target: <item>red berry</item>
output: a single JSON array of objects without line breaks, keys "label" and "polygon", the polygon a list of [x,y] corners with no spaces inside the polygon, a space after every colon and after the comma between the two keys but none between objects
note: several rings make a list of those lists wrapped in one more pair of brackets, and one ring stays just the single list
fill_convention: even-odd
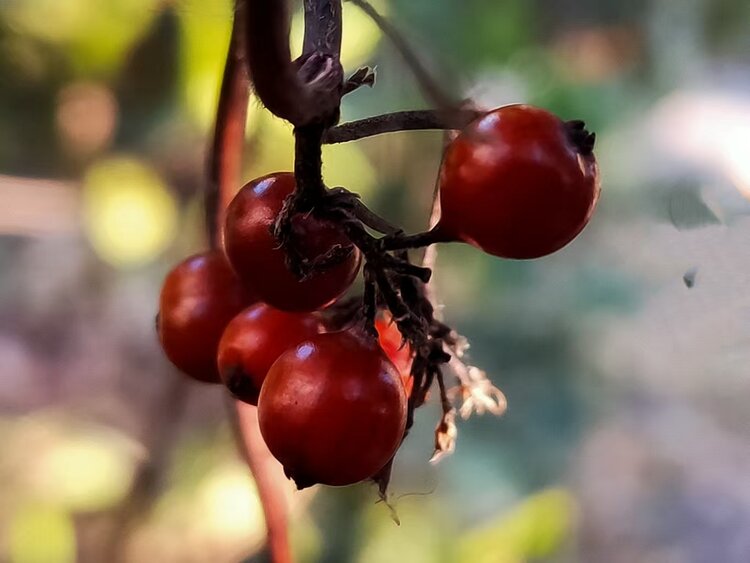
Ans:
[{"label": "red berry", "polygon": [[230,263],[245,284],[259,295],[260,299],[278,309],[289,311],[312,311],[329,305],[339,297],[349,288],[356,276],[360,266],[361,254],[350,242],[337,226],[318,219],[309,214],[295,216],[292,222],[295,243],[303,256],[311,260],[326,253],[334,246],[352,247],[352,253],[341,263],[301,281],[286,267],[286,255],[273,236],[271,230],[286,198],[295,190],[295,179],[291,173],[277,173],[256,179],[243,187],[231,202],[227,211],[225,230],[225,247]]},{"label": "red berry", "polygon": [[378,337],[380,346],[399,372],[406,391],[406,395],[410,396],[413,385],[413,379],[411,375],[411,369],[413,358],[413,354],[408,343],[404,342],[402,335],[393,319],[380,317],[375,321],[375,327],[378,333]]},{"label": "red berry", "polygon": [[243,287],[220,251],[208,251],[188,258],[176,266],[167,276],[162,287],[157,325],[161,345],[170,361],[183,372],[195,379],[206,382],[220,382],[216,361],[218,343],[225,328],[231,319],[245,307],[254,301]]},{"label": "red berry", "polygon": [[520,259],[536,258],[552,253],[569,243],[584,227],[591,217],[600,192],[597,164],[592,152],[594,137],[586,132],[581,122],[564,122],[550,112],[527,105],[510,105],[489,112],[468,126],[451,144],[446,152],[440,175],[440,198],[442,214],[437,230],[444,240],[462,240],[496,256]]},{"label": "red berry", "polygon": [[240,313],[228,324],[219,344],[218,359],[218,367],[222,380],[235,397],[256,406],[262,384],[270,367],[283,352],[318,334],[322,328],[318,319],[310,314],[291,313],[280,311],[260,302]]},{"label": "red berry", "polygon": [[374,340],[346,331],[319,335],[284,353],[271,367],[261,391],[258,408],[261,432],[271,452],[283,465],[286,473],[300,489],[318,483],[336,486],[352,484],[371,477],[391,459],[402,440],[406,419],[406,395],[397,370]]}]

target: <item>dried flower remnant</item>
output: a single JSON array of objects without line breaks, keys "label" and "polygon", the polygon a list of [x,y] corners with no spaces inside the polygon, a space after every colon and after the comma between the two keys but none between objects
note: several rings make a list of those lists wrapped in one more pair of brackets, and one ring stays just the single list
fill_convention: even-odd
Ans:
[{"label": "dried flower remnant", "polygon": [[464,364],[454,356],[449,365],[457,376],[460,382],[458,387],[451,389],[448,393],[451,400],[455,401],[460,398],[462,402],[459,410],[460,417],[466,421],[472,414],[483,415],[486,411],[498,417],[507,410],[507,399],[501,390],[494,386],[487,376],[485,371],[473,366]]}]

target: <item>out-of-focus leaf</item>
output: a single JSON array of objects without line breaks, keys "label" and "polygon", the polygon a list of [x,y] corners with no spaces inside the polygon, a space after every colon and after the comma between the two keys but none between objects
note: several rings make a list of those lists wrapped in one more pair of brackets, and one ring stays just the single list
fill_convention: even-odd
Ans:
[{"label": "out-of-focus leaf", "polygon": [[198,509],[201,513],[207,527],[228,537],[243,538],[249,535],[256,536],[260,535],[264,527],[263,514],[262,509],[255,485],[245,465],[238,462],[215,469],[203,483],[198,493],[199,503]]},{"label": "out-of-focus leaf", "polygon": [[572,531],[575,506],[572,496],[565,489],[548,489],[530,496],[509,512],[480,528],[464,534],[459,540],[458,563],[513,563],[549,557],[558,552],[569,538]]},{"label": "out-of-focus leaf", "polygon": [[200,0],[181,0],[179,13],[182,43],[180,67],[181,73],[181,81],[180,90],[189,116],[203,129],[207,131],[212,128],[222,73],[229,42],[231,27],[232,3],[227,0],[218,0],[209,4]]},{"label": "out-of-focus leaf", "polygon": [[389,516],[388,508],[378,504],[371,507],[365,520],[366,529],[362,535],[362,545],[360,553],[356,559],[356,563],[391,563],[395,561],[402,561],[412,563],[438,563],[451,561],[449,542],[452,535],[448,533],[446,520],[441,517],[441,508],[430,502],[429,497],[418,497],[418,499],[394,499],[395,508],[400,517],[401,525],[397,526]]},{"label": "out-of-focus leaf", "polygon": [[11,24],[22,33],[61,47],[78,73],[105,75],[111,74],[126,51],[149,24],[157,12],[158,0],[109,0],[105,3],[94,0],[68,0],[61,2],[54,0],[24,0],[17,2],[3,3],[0,7]]},{"label": "out-of-focus leaf", "polygon": [[121,104],[122,118],[120,122],[120,134],[121,140],[138,143],[143,140],[152,124],[161,117],[173,110],[177,83],[179,53],[179,33],[177,17],[172,10],[165,9],[125,57],[123,68],[118,78],[117,94]]},{"label": "out-of-focus leaf", "polygon": [[313,563],[320,560],[324,538],[322,537],[322,533],[309,513],[304,513],[294,520],[294,525],[290,527],[290,539],[294,556],[294,561],[301,563]]}]

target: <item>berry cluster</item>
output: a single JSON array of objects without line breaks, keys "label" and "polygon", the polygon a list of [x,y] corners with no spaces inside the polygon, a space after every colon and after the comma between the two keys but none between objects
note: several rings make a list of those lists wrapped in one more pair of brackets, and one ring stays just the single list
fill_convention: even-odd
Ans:
[{"label": "berry cluster", "polygon": [[[257,406],[260,428],[269,449],[300,488],[315,484],[346,485],[369,479],[387,484],[388,467],[412,423],[413,410],[424,402],[434,380],[438,382],[444,413],[436,440],[450,439],[453,410],[440,367],[460,355],[461,341],[456,333],[435,318],[425,288],[431,270],[410,263],[407,250],[440,242],[465,242],[499,258],[525,259],[541,257],[562,248],[582,230],[590,218],[599,195],[599,178],[593,151],[594,138],[579,121],[565,122],[545,110],[525,105],[511,105],[483,113],[460,132],[446,149],[439,177],[440,219],[428,232],[408,236],[372,214],[346,189],[301,190],[296,184],[300,174],[275,173],[254,180],[241,188],[229,205],[222,231],[223,248],[188,258],[169,273],[162,289],[158,322],[159,339],[167,356],[183,373],[203,382],[223,383],[236,398]],[[364,294],[360,299],[342,299],[364,263]]]}]

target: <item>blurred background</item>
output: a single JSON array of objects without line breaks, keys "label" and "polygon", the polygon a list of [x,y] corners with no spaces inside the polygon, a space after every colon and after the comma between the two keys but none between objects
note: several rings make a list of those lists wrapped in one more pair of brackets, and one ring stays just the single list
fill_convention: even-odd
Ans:
[{"label": "blurred background", "polygon": [[[396,22],[446,84],[490,107],[522,101],[545,106],[567,119],[584,119],[596,133],[604,190],[594,221],[575,242],[551,257],[523,263],[497,260],[465,246],[441,247],[435,278],[445,317],[472,341],[471,362],[483,367],[508,397],[508,413],[460,422],[457,452],[433,467],[429,463],[438,408],[424,407],[397,461],[391,492],[402,525],[396,526],[371,485],[291,493],[293,544],[300,562],[516,563],[529,562],[747,563],[750,559],[750,290],[750,220],[750,4],[745,0],[382,0],[374,4]],[[227,0],[0,0],[0,560],[15,563],[261,561],[264,526],[255,486],[234,448],[220,390],[182,380],[159,351],[153,326],[161,280],[173,263],[205,246],[201,208],[205,157],[229,34],[231,10]],[[425,226],[442,143],[440,132],[399,133],[324,149],[326,180],[358,191],[373,208],[412,231]],[[364,64],[378,67],[378,85],[345,98],[344,120],[425,105],[397,54],[370,21],[352,6],[345,5],[343,62],[349,72]],[[291,168],[291,130],[253,102],[248,119],[245,177]],[[294,19],[294,43],[300,46],[300,13]]]}]

